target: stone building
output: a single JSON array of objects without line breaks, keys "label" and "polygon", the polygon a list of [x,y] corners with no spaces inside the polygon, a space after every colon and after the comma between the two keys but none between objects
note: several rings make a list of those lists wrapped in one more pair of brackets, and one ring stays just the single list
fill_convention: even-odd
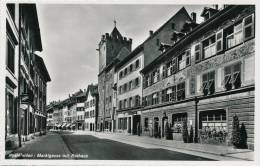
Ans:
[{"label": "stone building", "polygon": [[97,125],[100,126],[100,130],[112,131],[114,128],[114,115],[115,109],[113,106],[112,98],[116,89],[114,86],[114,68],[119,59],[121,59],[127,55],[128,55],[131,49],[132,40],[122,36],[116,27],[114,27],[113,31],[109,34],[102,35],[101,40],[98,46],[99,56],[99,68],[98,81],[99,103]]},{"label": "stone building", "polygon": [[173,130],[173,139],[181,139],[181,132],[183,123],[187,123],[189,130],[192,126],[194,130],[194,142],[209,143],[210,139],[204,136],[209,132],[218,133],[215,135],[222,135],[217,138],[219,144],[229,145],[231,138],[233,116],[237,115],[241,123],[244,123],[247,131],[247,143],[250,149],[254,149],[254,111],[255,77],[254,73],[255,51],[255,31],[254,27],[255,15],[255,10],[254,6],[244,5],[228,5],[222,9],[206,7],[201,14],[205,21],[198,25],[193,27],[191,23],[184,24],[182,30],[184,34],[180,36],[177,32],[173,34],[174,45],[163,51],[159,57],[154,60],[141,71],[144,77],[142,123],[142,129],[143,135],[148,135],[156,137],[165,137],[165,127],[168,126]]},{"label": "stone building", "polygon": [[84,125],[85,130],[91,131],[95,131],[100,128],[97,126],[98,108],[98,85],[96,85],[90,84],[92,85],[88,85],[87,92],[86,91],[87,100],[85,102],[85,115],[84,117],[85,121]]}]

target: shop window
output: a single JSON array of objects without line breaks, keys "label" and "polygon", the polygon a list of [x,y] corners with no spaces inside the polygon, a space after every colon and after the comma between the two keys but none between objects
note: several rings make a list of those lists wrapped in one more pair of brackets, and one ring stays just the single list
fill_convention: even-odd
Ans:
[{"label": "shop window", "polygon": [[173,131],[175,133],[182,133],[183,123],[185,121],[187,121],[187,113],[176,113],[178,114],[174,114],[172,115]]},{"label": "shop window", "polygon": [[204,96],[205,95],[213,94],[215,91],[215,71],[211,71],[213,72],[206,73],[202,75],[202,84],[203,88],[202,88]]},{"label": "shop window", "polygon": [[203,46],[203,59],[206,59],[215,55],[216,53],[216,42],[215,35],[212,36],[202,42]]},{"label": "shop window", "polygon": [[226,115],[226,111],[224,110],[212,110],[210,111],[203,111],[199,113],[199,128],[201,129],[205,129],[213,131],[212,130],[214,129],[216,131],[226,130],[227,128]]},{"label": "shop window", "polygon": [[236,89],[240,87],[241,87],[241,63],[238,63],[231,65],[224,68],[224,85],[226,89],[227,90]]},{"label": "shop window", "polygon": [[185,82],[178,84],[177,87],[177,100],[179,101],[180,100],[184,100],[185,98]]}]

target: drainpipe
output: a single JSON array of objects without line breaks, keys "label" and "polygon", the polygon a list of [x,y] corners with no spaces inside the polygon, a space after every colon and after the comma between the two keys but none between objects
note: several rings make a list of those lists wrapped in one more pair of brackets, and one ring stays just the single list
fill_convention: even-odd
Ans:
[{"label": "drainpipe", "polygon": [[19,147],[21,147],[21,124],[20,124],[21,122],[20,115],[21,117],[20,112],[20,85],[21,81],[20,77],[21,77],[20,71],[21,59],[21,13],[22,13],[21,9],[21,5],[19,5],[19,20],[18,31],[19,39],[18,43],[19,45],[18,64],[18,107],[17,105],[18,113],[18,127],[17,125],[18,131],[18,137]]},{"label": "drainpipe", "polygon": [[198,103],[199,101],[197,97],[195,97],[195,131],[194,142],[197,143],[198,143]]}]

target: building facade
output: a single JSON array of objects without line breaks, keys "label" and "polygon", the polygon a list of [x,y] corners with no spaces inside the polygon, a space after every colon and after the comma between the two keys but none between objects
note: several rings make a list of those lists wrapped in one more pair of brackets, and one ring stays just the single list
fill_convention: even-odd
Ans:
[{"label": "building facade", "polygon": [[180,139],[183,123],[188,123],[188,129],[193,128],[195,133],[194,138],[194,142],[208,143],[206,136],[208,132],[213,132],[222,135],[219,144],[229,145],[231,143],[232,123],[233,116],[237,115],[241,123],[245,124],[248,139],[247,144],[250,149],[254,149],[254,88],[255,84],[254,79],[254,53],[255,47],[254,30],[255,11],[254,6],[236,5],[229,5],[219,11],[217,8],[205,8],[201,15],[206,20],[197,26],[183,25],[184,36],[178,36],[178,34],[173,34],[175,44],[164,52],[142,70],[144,79],[143,100],[142,125],[142,134],[157,137],[164,137],[166,125],[172,128],[173,132],[173,139]]},{"label": "building facade", "polygon": [[121,132],[133,134],[137,134],[137,131],[140,130],[141,116],[141,109],[142,87],[142,77],[140,71],[143,67],[143,46],[141,45],[132,52],[124,59],[116,65],[116,72],[117,96],[115,96],[116,100],[116,126],[117,132]]},{"label": "building facade", "polygon": [[102,35],[101,40],[98,46],[99,56],[99,69],[98,80],[99,102],[98,117],[97,121],[100,130],[112,131],[114,128],[114,116],[115,108],[113,108],[113,104],[112,99],[115,91],[114,84],[114,75],[115,65],[118,59],[122,58],[122,57],[127,55],[131,50],[132,40],[122,36],[116,27],[114,27],[113,31],[109,34]]},{"label": "building facade", "polygon": [[98,86],[92,84],[88,86],[86,96],[87,94],[87,99],[85,103],[85,130],[91,131],[95,131],[100,127],[98,126],[97,125],[97,120],[98,114],[97,116],[98,110]]},{"label": "building facade", "polygon": [[18,109],[17,111],[18,103],[18,79],[19,75],[18,74],[19,70],[18,66],[19,56],[19,34],[17,28],[19,24],[19,5],[11,4],[7,4],[6,11],[6,66],[5,73],[6,71],[5,86],[5,98],[6,102],[5,111],[5,132],[6,148],[11,147],[17,147],[18,145]]},{"label": "building facade", "polygon": [[21,142],[29,140],[34,135],[40,133],[45,133],[46,127],[46,119],[47,113],[45,108],[46,104],[47,82],[51,81],[48,71],[42,58],[35,54],[35,51],[42,51],[41,37],[36,6],[35,4],[10,4],[12,3],[6,5],[6,21],[7,19],[6,30],[6,71],[6,145],[7,148],[17,145],[21,146]]}]

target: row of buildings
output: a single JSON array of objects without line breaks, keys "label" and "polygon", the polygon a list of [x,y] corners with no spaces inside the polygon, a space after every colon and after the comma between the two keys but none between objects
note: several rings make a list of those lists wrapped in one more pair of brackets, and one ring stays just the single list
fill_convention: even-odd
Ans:
[{"label": "row of buildings", "polygon": [[171,127],[173,139],[180,140],[183,122],[187,122],[188,129],[193,128],[195,142],[213,143],[212,141],[218,144],[230,145],[231,137],[233,116],[237,115],[241,123],[245,124],[247,135],[247,144],[250,149],[254,149],[254,128],[255,70],[255,5],[215,5],[204,8],[200,16],[205,20],[198,25],[196,13],[189,15],[185,8],[181,9],[157,30],[149,32],[149,37],[132,51],[132,39],[122,36],[115,25],[111,33],[105,33],[98,44],[99,62],[98,84],[94,96],[89,98],[88,91],[85,95],[85,105],[78,106],[78,100],[85,91],[71,96],[63,102],[67,107],[61,112],[54,110],[52,115],[55,122],[54,113],[62,115],[59,124],[67,123],[65,114],[66,110],[72,110],[69,115],[76,115],[70,117],[79,130],[83,119],[76,119],[80,113],[79,107],[84,106],[85,113],[83,126],[90,126],[86,119],[90,116],[87,101],[97,95],[98,100],[94,100],[94,109],[92,126],[95,131],[119,132],[129,134],[156,137],[165,137],[166,125]]},{"label": "row of buildings", "polygon": [[254,141],[254,91],[255,84],[254,77],[255,27],[254,29],[255,11],[254,6],[238,5],[227,5],[221,6],[215,5],[211,7],[205,7],[200,16],[205,19],[199,25],[196,20],[196,13],[188,14],[186,10],[182,8],[156,31],[150,31],[148,38],[133,50],[131,50],[132,40],[122,36],[116,27],[108,34],[103,35],[98,46],[99,56],[99,67],[98,82],[99,100],[97,125],[103,130],[130,133],[158,137],[164,137],[165,125],[167,121],[173,131],[173,135],[178,135],[184,120],[188,122],[188,128],[194,127],[194,141],[199,142],[202,138],[201,131],[206,130],[228,133],[224,143],[229,145],[232,129],[232,116],[237,115],[241,123],[246,125],[248,146],[253,149]]},{"label": "row of buildings", "polygon": [[86,89],[82,90],[81,89],[73,94],[68,96],[69,97],[61,101],[55,101],[50,103],[47,107],[47,128],[50,129],[76,130],[83,130],[96,131],[96,119],[97,113],[98,93],[97,85],[92,84],[87,87],[87,91]]},{"label": "row of buildings", "polygon": [[5,81],[5,133],[6,150],[14,147],[21,146],[22,141],[27,141],[36,135],[44,134],[46,130],[46,119],[47,113],[45,108],[46,104],[46,96],[47,82],[51,81],[49,74],[42,57],[37,55],[36,51],[41,52],[42,48],[41,37],[38,19],[36,5],[34,4],[7,4],[5,10],[6,8],[6,63],[5,70],[6,74]]}]

